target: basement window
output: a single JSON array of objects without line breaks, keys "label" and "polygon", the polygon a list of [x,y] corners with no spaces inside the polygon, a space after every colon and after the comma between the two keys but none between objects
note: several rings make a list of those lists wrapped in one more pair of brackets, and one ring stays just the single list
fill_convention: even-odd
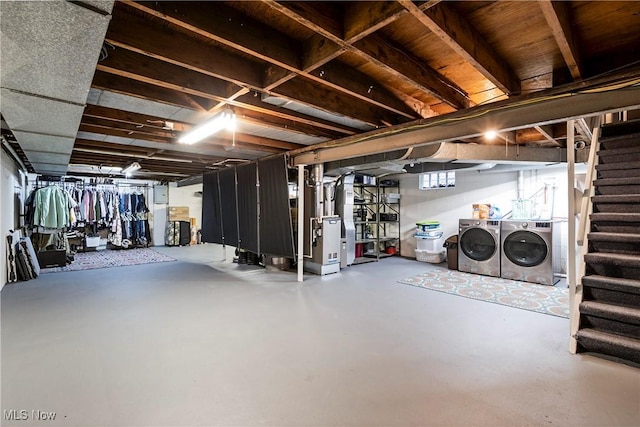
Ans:
[{"label": "basement window", "polygon": [[449,171],[447,172],[438,172],[426,173],[420,174],[419,181],[419,190],[427,190],[449,188],[455,188],[455,172]]}]

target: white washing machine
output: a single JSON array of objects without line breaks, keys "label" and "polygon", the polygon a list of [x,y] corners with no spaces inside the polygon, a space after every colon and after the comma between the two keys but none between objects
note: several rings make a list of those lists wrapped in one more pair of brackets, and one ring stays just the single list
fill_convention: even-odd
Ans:
[{"label": "white washing machine", "polygon": [[458,248],[458,268],[460,271],[497,277],[500,277],[501,266],[500,265],[500,221],[481,219],[459,219],[459,225]]},{"label": "white washing machine", "polygon": [[501,233],[502,247],[501,267],[502,273],[501,277],[511,279],[547,285],[553,285],[559,281],[555,274],[559,257],[553,254],[554,243],[559,244],[560,223],[555,223],[551,221],[521,220],[503,220]]}]

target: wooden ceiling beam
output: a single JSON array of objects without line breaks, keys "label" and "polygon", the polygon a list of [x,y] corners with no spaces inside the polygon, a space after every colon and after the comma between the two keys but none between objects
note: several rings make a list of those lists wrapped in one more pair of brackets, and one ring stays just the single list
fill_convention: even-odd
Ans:
[{"label": "wooden ceiling beam", "polygon": [[165,158],[174,159],[179,162],[208,163],[223,160],[222,157],[211,155],[197,154],[173,150],[159,150],[151,148],[130,145],[126,146],[119,144],[109,142],[84,139],[79,138],[75,140],[74,149],[83,152],[91,152],[108,154],[114,156],[123,157],[130,156],[140,158],[154,158],[154,156]]},{"label": "wooden ceiling beam", "polygon": [[[206,139],[201,145],[215,146],[219,148],[226,149],[234,145],[237,149],[269,153],[279,153],[285,150],[302,147],[294,143],[290,146],[282,141],[277,141],[272,139],[256,137],[252,135],[246,135],[237,133],[234,142],[230,137],[226,138],[220,135]],[[115,127],[110,122],[96,123],[86,123],[83,121],[80,125],[79,130],[83,132],[87,132],[126,138],[133,140],[135,139],[171,145],[177,144],[174,137],[166,137],[160,134],[153,134],[145,132],[122,129],[119,125]],[[287,148],[281,148],[284,144]]]},{"label": "wooden ceiling beam", "polygon": [[580,119],[576,119],[575,124],[576,129],[587,141],[591,142],[593,138],[593,132],[592,128],[588,125],[585,119],[586,118],[578,118]]},{"label": "wooden ceiling beam", "polygon": [[[298,23],[312,30],[337,45],[342,49],[355,54],[366,60],[374,63],[396,77],[402,79],[406,84],[416,87],[417,90],[426,91],[435,97],[457,109],[469,107],[470,103],[467,94],[443,76],[425,65],[419,60],[403,52],[388,42],[380,36],[373,35],[363,38],[352,44],[346,43],[339,29],[341,25],[325,16],[310,13],[310,7],[304,2],[280,2],[273,0],[263,0],[267,5]],[[316,56],[315,62],[320,65],[322,60]],[[304,52],[305,56],[311,57],[311,55]],[[335,51],[328,50],[332,55]]]},{"label": "wooden ceiling beam", "polygon": [[[321,119],[317,119],[297,112],[280,108],[263,102],[257,97],[252,94],[247,94],[234,101],[230,102],[231,105],[246,108],[240,114],[262,115],[263,119],[268,122],[270,126],[279,127],[283,130],[310,134],[333,139],[339,135],[354,135],[357,130]],[[178,96],[175,92],[148,84],[139,82],[122,77],[108,74],[97,70],[92,85],[96,88],[154,101],[160,101],[172,105],[184,108],[194,108],[182,96]]]},{"label": "wooden ceiling beam", "polygon": [[129,132],[136,135],[142,134],[162,138],[175,139],[178,133],[173,131],[160,129],[140,124],[139,125],[110,120],[111,119],[90,117],[85,115],[82,119],[81,123],[87,125],[104,126]]},{"label": "wooden ceiling beam", "polygon": [[[345,135],[352,135],[360,131],[343,125],[306,115],[295,111],[282,108],[263,102],[258,92],[254,92],[245,95],[238,98],[237,102],[230,104],[241,106],[253,111],[270,115],[286,120],[289,120],[291,124],[305,124],[329,131],[332,134],[339,133]],[[313,133],[314,135],[332,137],[326,132],[322,133]]]},{"label": "wooden ceiling beam", "polygon": [[[271,70],[265,71],[265,90],[272,91],[278,86],[269,82],[268,78],[276,76],[276,82],[285,82],[291,79],[293,74],[300,74],[332,89],[360,99],[409,118],[416,118],[415,113],[391,94],[379,91],[372,96],[362,89],[358,78],[344,78],[338,83],[320,78],[303,70],[300,63],[300,43],[260,23],[255,21],[220,3],[203,3],[196,9],[183,2],[148,2],[140,3],[127,0],[122,2],[136,9],[192,32],[272,64]],[[274,73],[273,66],[286,70]],[[287,76],[284,80],[278,76]],[[358,72],[353,69],[352,74]],[[348,69],[343,71],[349,73]]]},{"label": "wooden ceiling beam", "polygon": [[[192,108],[208,111],[215,105],[210,102],[201,99],[209,99],[220,102],[227,102],[218,94],[212,94],[197,86],[203,82],[188,71],[208,74],[206,69],[200,69],[196,59],[173,59],[167,64],[162,64],[167,58],[167,50],[180,50],[180,45],[172,48],[154,46],[158,50],[163,50],[165,57],[161,58],[154,56],[148,60],[140,60],[139,56],[144,56],[144,52],[137,49],[134,45],[140,44],[135,40],[125,42],[121,39],[119,47],[129,49],[141,55],[127,54],[126,66],[114,59],[120,52],[113,54],[111,62],[106,64],[98,63],[98,71],[107,72],[139,81],[143,83],[155,85],[182,93],[184,100],[191,101],[185,94],[198,97],[191,104]],[[374,109],[369,102],[364,102],[342,94],[334,94],[327,90],[323,92],[318,88],[314,86],[314,92],[322,92],[319,96],[311,97],[307,95],[305,89],[309,85],[295,81],[288,81],[286,94],[282,92],[280,87],[272,91],[273,94],[291,98],[292,94],[298,94],[302,99],[292,98],[293,99],[324,111],[332,111],[333,105],[326,100],[344,97],[340,102],[347,108],[341,111],[350,112],[352,118],[370,123],[373,117],[383,117],[383,120],[393,124],[397,122],[396,115],[384,111],[371,113]],[[215,57],[212,53],[216,49],[210,48],[197,53],[201,57]],[[192,78],[191,87],[185,86],[181,72]],[[226,73],[231,74],[236,73],[231,63]],[[188,69],[178,71],[174,70],[175,65]],[[371,123],[378,127],[382,122]],[[218,72],[214,77],[221,77]],[[189,61],[184,64],[182,60]],[[195,54],[195,50],[189,49]]]},{"label": "wooden ceiling beam", "polygon": [[421,60],[395,46],[380,35],[374,34],[355,43],[356,54],[367,61],[374,63],[399,79],[437,98],[456,109],[469,108],[471,104],[468,94],[451,81],[428,66]]},{"label": "wooden ceiling beam", "polygon": [[333,139],[341,133],[331,132],[324,132],[322,136],[317,134],[321,133],[315,128],[303,123],[293,121],[257,111],[252,110],[239,107],[235,107],[233,110],[238,120],[238,121],[266,128],[275,130],[302,134],[306,135],[311,134],[319,137],[323,137],[329,139]]},{"label": "wooden ceiling beam", "polygon": [[349,86],[350,88],[349,94],[360,100],[366,101],[378,107],[386,109],[397,115],[410,119],[414,119],[419,117],[418,113],[414,111],[408,106],[385,88],[382,84],[374,80],[365,74],[360,72],[341,63],[334,61],[325,64],[311,71],[306,74],[315,82],[322,81],[331,88],[338,90],[339,88]]},{"label": "wooden ceiling beam", "polygon": [[393,22],[406,13],[406,11],[398,2],[378,1],[363,1],[361,2],[352,2],[347,5],[344,15],[344,33],[343,38],[346,43],[351,44]]},{"label": "wooden ceiling beam", "polygon": [[123,0],[122,3],[174,25],[225,45],[249,55],[285,68],[300,69],[300,62],[301,48],[297,41],[244,15],[220,2],[200,2],[197,8],[187,2],[164,1],[160,2],[136,2],[129,0]]},{"label": "wooden ceiling beam", "polygon": [[153,25],[151,21],[127,12],[126,8],[114,7],[113,16],[106,35],[105,40],[115,46],[124,48],[185,68],[199,72],[243,86],[260,89],[262,85],[264,67],[260,64],[232,54],[200,40],[169,28],[161,28],[157,25]]},{"label": "wooden ceiling beam", "polygon": [[[385,126],[385,123],[397,124],[397,116],[386,111],[381,110],[369,104],[365,104],[354,98],[348,99],[344,96],[340,96],[334,91],[327,90],[321,87],[309,80],[299,77],[294,80],[285,83],[277,88],[276,96],[296,101],[331,113],[340,112],[353,112],[348,117],[354,118],[367,124],[376,127]],[[322,98],[322,109],[318,105],[317,98]]]},{"label": "wooden ceiling beam", "polygon": [[538,2],[545,18],[552,31],[553,35],[572,76],[574,80],[582,80],[581,61],[578,45],[573,35],[570,13],[570,2],[545,0],[540,0]]},{"label": "wooden ceiling beam", "polygon": [[[254,110],[268,114],[263,117],[272,126],[278,126],[278,123],[285,122],[281,129],[296,132],[332,138],[342,135],[351,134],[353,131],[331,124],[331,130],[327,131],[327,122],[307,116],[294,113],[286,114],[282,111],[275,112],[266,104],[261,108],[254,103],[250,104],[230,98],[225,98],[219,94],[209,92],[209,87],[207,79],[199,80],[202,74],[188,70],[183,70],[183,75],[174,70],[175,65],[169,64],[131,52],[122,50],[98,65],[94,81],[95,86],[124,93],[128,91],[136,96],[149,99],[153,99],[154,94],[163,95],[159,99],[171,104],[191,109],[205,110],[199,104],[195,105],[185,96],[185,92],[193,96],[200,98],[216,101],[220,104],[227,104],[240,107],[247,110]],[[241,91],[237,94],[239,99],[245,91]],[[299,121],[299,124],[291,125],[291,121]],[[336,132],[336,128],[340,128],[340,132]],[[205,111],[211,111],[210,107]]]},{"label": "wooden ceiling beam", "polygon": [[436,35],[458,54],[501,90],[507,94],[519,93],[521,89],[520,81],[512,69],[497,54],[494,50],[470,23],[451,6],[443,2],[424,11],[411,0],[399,0],[400,4],[415,18],[423,25]]},{"label": "wooden ceiling beam", "polygon": [[134,140],[137,139],[159,143],[166,144],[172,144],[174,139],[151,135],[150,134],[120,129],[121,128],[114,128],[107,123],[103,124],[89,124],[80,122],[79,132],[85,132],[112,136]]},{"label": "wooden ceiling beam", "polygon": [[[327,5],[324,10],[320,9],[321,2],[281,2],[274,0],[263,0],[263,2],[273,9],[278,11],[296,22],[326,37],[331,40],[338,40],[342,41],[344,32],[342,22],[336,18],[332,18],[329,13],[325,13]],[[326,3],[330,5],[331,1]]]},{"label": "wooden ceiling beam", "polygon": [[[409,12],[399,2],[377,1],[358,1],[347,4],[344,16],[344,36],[343,38],[346,43],[351,44],[377,31],[395,21]],[[442,0],[429,0],[427,1],[418,2],[417,7],[421,10],[425,10],[439,3]]]},{"label": "wooden ceiling beam", "polygon": [[207,111],[199,104],[194,104],[192,98],[186,96],[185,94],[148,83],[134,80],[124,77],[97,70],[94,75],[92,83],[92,87],[112,92],[135,96],[136,97],[198,111]]},{"label": "wooden ceiling beam", "polygon": [[540,126],[535,126],[534,129],[540,133],[544,139],[548,141],[553,143],[557,143],[556,138],[555,140],[553,126],[551,125],[538,125]]},{"label": "wooden ceiling beam", "polygon": [[242,88],[232,83],[189,69],[122,48],[118,48],[111,52],[107,58],[97,64],[98,70],[130,78],[185,93],[215,100],[225,100]]},{"label": "wooden ceiling beam", "polygon": [[166,126],[170,125],[173,130],[177,132],[181,132],[185,130],[185,123],[169,119],[121,110],[102,106],[89,104],[85,108],[83,115],[87,117],[102,118],[114,121],[136,125],[142,125],[153,128],[168,130]]}]

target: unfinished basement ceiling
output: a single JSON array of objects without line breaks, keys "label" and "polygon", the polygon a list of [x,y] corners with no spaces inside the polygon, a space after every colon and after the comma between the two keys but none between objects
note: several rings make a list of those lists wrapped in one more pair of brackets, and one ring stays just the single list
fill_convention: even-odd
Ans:
[{"label": "unfinished basement ceiling", "polygon": [[[538,92],[584,82],[606,75],[631,80],[640,60],[640,1],[489,1],[281,2],[277,1],[201,2],[96,1],[88,2],[0,2],[2,41],[2,99],[3,135],[36,173],[55,174],[81,170],[90,175],[109,175],[137,160],[142,167],[138,177],[177,181],[210,170],[279,153],[303,150],[307,147],[399,127],[407,130],[411,123],[494,104],[501,105]],[[448,142],[549,148],[566,146],[566,125],[550,124],[518,128],[490,142],[476,135]],[[235,133],[220,133],[191,147],[176,142],[185,131],[226,108],[231,108],[239,119]],[[589,140],[587,119],[578,128],[580,139]]]}]

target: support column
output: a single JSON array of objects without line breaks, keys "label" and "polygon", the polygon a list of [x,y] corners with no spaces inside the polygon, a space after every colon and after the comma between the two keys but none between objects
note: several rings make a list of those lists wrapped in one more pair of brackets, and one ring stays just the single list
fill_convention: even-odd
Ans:
[{"label": "support column", "polygon": [[567,123],[567,170],[568,192],[568,239],[567,246],[568,250],[567,263],[567,279],[569,290],[570,328],[570,353],[576,353],[577,349],[577,343],[574,337],[579,321],[579,316],[576,298],[576,256],[577,252],[576,229],[575,177],[575,121],[570,119]]},{"label": "support column", "polygon": [[297,242],[298,246],[297,257],[297,281],[302,283],[303,279],[304,239],[304,165],[298,165],[298,182],[297,219],[297,224],[298,236]]}]

